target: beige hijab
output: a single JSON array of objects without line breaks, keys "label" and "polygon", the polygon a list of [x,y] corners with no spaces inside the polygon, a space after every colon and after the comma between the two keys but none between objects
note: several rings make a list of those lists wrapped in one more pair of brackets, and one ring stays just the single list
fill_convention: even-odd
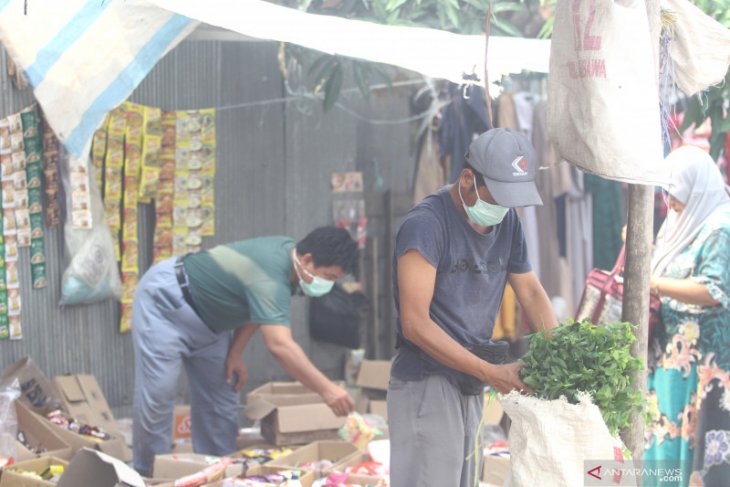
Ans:
[{"label": "beige hijab", "polygon": [[685,146],[672,151],[664,161],[670,166],[671,180],[669,186],[665,188],[671,195],[685,205],[684,211],[678,213],[670,209],[657,237],[657,244],[652,261],[652,273],[656,276],[661,276],[670,262],[684,249],[691,244],[699,232],[703,224],[713,213],[730,205],[730,200],[719,169],[707,152],[693,146]]}]

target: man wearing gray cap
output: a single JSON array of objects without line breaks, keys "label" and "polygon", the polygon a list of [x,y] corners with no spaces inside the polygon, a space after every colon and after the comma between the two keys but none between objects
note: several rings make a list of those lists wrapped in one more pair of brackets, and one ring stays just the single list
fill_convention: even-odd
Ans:
[{"label": "man wearing gray cap", "polygon": [[506,352],[490,340],[506,284],[510,283],[534,330],[558,326],[547,295],[530,266],[523,231],[515,208],[543,204],[534,182],[536,173],[536,153],[526,137],[518,132],[499,128],[483,133],[470,146],[466,166],[455,183],[426,198],[409,212],[398,230],[393,261],[394,300],[398,313],[398,351],[392,365],[388,401],[389,428],[391,439],[391,487],[466,487],[474,485],[482,452],[475,451],[475,440],[482,415],[484,384],[502,393],[526,388],[518,376],[519,364],[505,364]]}]

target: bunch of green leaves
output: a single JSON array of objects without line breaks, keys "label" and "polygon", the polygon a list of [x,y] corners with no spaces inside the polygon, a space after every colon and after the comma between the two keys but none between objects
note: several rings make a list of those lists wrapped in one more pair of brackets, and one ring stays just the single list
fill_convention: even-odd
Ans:
[{"label": "bunch of green leaves", "polygon": [[553,329],[550,338],[544,331],[533,334],[529,340],[529,350],[522,360],[525,366],[520,373],[522,380],[541,398],[551,400],[564,396],[570,403],[578,404],[580,393],[589,393],[600,410],[610,432],[614,435],[629,425],[632,411],[641,409],[642,403],[641,395],[633,390],[634,373],[642,369],[641,361],[631,355],[630,348],[635,339],[631,323],[618,323],[598,326],[587,322],[574,322]]}]

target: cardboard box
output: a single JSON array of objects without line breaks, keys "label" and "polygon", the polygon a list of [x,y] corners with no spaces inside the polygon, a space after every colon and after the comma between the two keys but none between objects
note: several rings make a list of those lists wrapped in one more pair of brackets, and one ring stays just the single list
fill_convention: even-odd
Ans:
[{"label": "cardboard box", "polygon": [[387,391],[390,377],[391,362],[380,360],[363,360],[357,378],[356,385],[364,389],[371,389],[381,391]]},{"label": "cardboard box", "polygon": [[52,423],[47,419],[28,409],[31,414],[65,442],[71,449],[71,456],[75,455],[78,451],[84,448],[96,449],[121,460],[126,461],[127,454],[131,453],[122,438],[114,437],[106,441],[99,441],[80,435]]},{"label": "cardboard box", "polygon": [[373,414],[383,417],[387,421],[388,417],[387,410],[387,400],[378,400],[370,399],[368,407],[368,413]]},{"label": "cardboard box", "polygon": [[59,481],[58,487],[75,487],[86,486],[107,487],[146,487],[143,478],[134,470],[121,461],[101,452],[85,448],[76,454]]},{"label": "cardboard box", "polygon": [[173,418],[173,440],[180,439],[187,439],[191,438],[191,420],[190,405],[176,405],[174,409]]},{"label": "cardboard box", "polygon": [[267,463],[266,465],[271,466],[294,468],[299,468],[307,463],[325,460],[329,460],[336,464],[344,459],[349,457],[353,454],[358,452],[358,449],[350,443],[342,441],[318,441],[297,449],[291,453],[278,458]]},{"label": "cardboard box", "polygon": [[499,425],[504,415],[504,411],[500,401],[495,398],[492,398],[487,394],[484,399],[483,414],[483,418],[484,424]]},{"label": "cardboard box", "polygon": [[507,457],[489,455],[485,455],[483,463],[481,481],[485,483],[489,486],[503,486],[510,476],[511,474],[511,460]]},{"label": "cardboard box", "polygon": [[18,443],[19,448],[17,458],[18,461],[39,457],[50,456],[70,461],[72,449],[53,429],[51,424],[32,412],[29,407],[20,401],[15,401],[18,427],[18,431],[24,433],[27,443],[36,449],[41,448],[47,450],[39,455],[25,448],[22,444]]},{"label": "cardboard box", "polygon": [[[247,475],[253,476],[254,475],[264,475],[277,473],[288,470],[287,468],[263,465],[265,466],[256,466],[252,467],[247,471]],[[311,472],[306,472],[299,478],[302,487],[311,487],[316,479],[316,475]],[[205,487],[223,487],[225,481],[221,480],[209,484],[205,484]],[[165,485],[160,487],[166,487]]]},{"label": "cardboard box", "polygon": [[44,413],[51,409],[57,409],[61,404],[56,391],[51,382],[39,368],[35,364],[30,357],[27,356],[20,359],[3,370],[0,382],[7,382],[15,378],[18,379],[21,390],[20,400],[27,404],[37,412]]},{"label": "cardboard box", "polygon": [[[153,478],[156,480],[174,480],[185,476],[194,474],[201,471],[220,460],[220,457],[190,453],[184,453],[182,454],[174,454],[156,455],[153,467]],[[225,477],[231,477],[239,475],[243,472],[243,466],[240,464],[229,465],[226,471]]]},{"label": "cardboard box", "polygon": [[67,468],[68,462],[62,459],[51,457],[44,457],[23,461],[4,469],[0,478],[0,487],[55,487],[58,485],[48,481],[40,480],[36,480],[19,474],[18,471],[31,471],[39,473],[54,464],[60,464]]},{"label": "cardboard box", "polygon": [[[115,438],[98,446],[101,451],[127,462],[132,461],[132,454],[125,441],[101,389],[94,376],[90,375],[65,375],[55,377],[52,382],[57,391],[65,409],[71,417],[83,423],[99,427]],[[78,441],[79,448],[92,446]],[[74,447],[74,443],[70,444]]]},{"label": "cardboard box", "polygon": [[246,415],[253,420],[261,420],[261,435],[269,442],[278,446],[304,444],[320,440],[338,439],[337,431],[345,422],[345,418],[335,416],[329,407],[324,403],[319,395],[310,391],[298,383],[269,383],[247,394]]}]

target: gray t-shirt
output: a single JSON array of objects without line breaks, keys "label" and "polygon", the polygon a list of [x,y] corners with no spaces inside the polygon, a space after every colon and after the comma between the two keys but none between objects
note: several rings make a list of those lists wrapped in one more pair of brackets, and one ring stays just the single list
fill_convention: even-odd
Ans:
[{"label": "gray t-shirt", "polygon": [[[525,273],[531,270],[527,254],[527,248],[519,218],[515,210],[511,209],[500,224],[494,226],[490,233],[483,235],[475,231],[458,211],[448,191],[445,187],[435,194],[427,197],[407,214],[397,233],[392,271],[395,305],[399,315],[397,323],[398,334],[403,334],[400,319],[400,303],[397,279],[397,259],[410,250],[416,250],[437,269],[434,292],[429,311],[432,320],[460,344],[467,346],[487,343],[491,338],[496,316],[499,310],[509,273]],[[459,379],[463,374],[442,364],[423,353],[405,346],[400,346],[392,365],[392,376],[402,380],[419,380],[431,374],[445,374]]]}]

